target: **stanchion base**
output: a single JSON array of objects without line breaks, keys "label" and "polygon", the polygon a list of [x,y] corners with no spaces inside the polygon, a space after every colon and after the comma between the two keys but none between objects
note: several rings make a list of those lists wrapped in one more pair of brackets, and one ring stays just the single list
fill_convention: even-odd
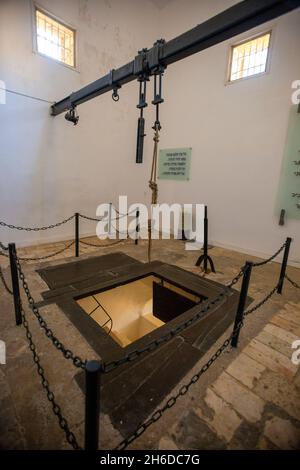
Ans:
[{"label": "stanchion base", "polygon": [[203,253],[198,259],[195,265],[199,267],[200,267],[203,261],[204,266],[204,270],[206,274],[207,273],[210,271],[207,268],[205,270],[205,264],[207,267],[207,262],[208,262],[210,266],[210,270],[211,272],[216,273],[214,265],[212,258],[208,255],[204,255]]}]

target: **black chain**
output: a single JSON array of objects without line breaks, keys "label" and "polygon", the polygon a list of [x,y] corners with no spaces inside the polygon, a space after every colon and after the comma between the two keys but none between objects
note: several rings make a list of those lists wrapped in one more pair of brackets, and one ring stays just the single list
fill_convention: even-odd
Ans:
[{"label": "black chain", "polygon": [[136,227],[131,231],[128,230],[128,229],[125,231],[120,231],[113,225],[112,224],[112,229],[118,234],[128,233],[127,234],[127,238],[132,234],[137,232]]},{"label": "black chain", "polygon": [[269,258],[261,262],[253,263],[252,264],[253,267],[259,267],[267,264],[277,257],[285,247],[286,245],[286,241],[279,249],[276,253]]},{"label": "black chain", "polygon": [[300,286],[293,280],[287,275],[285,275],[285,278],[290,282],[292,286],[298,289],[300,289]]},{"label": "black chain", "polygon": [[6,253],[4,252],[9,250],[8,246],[6,247],[1,241],[0,243],[0,249],[4,250],[2,251],[0,251],[0,256],[7,257],[8,257],[10,256]]},{"label": "black chain", "polygon": [[13,293],[11,289],[9,288],[7,283],[4,277],[4,275],[0,266],[0,279],[1,279],[4,286],[7,292],[11,295],[13,295]]},{"label": "black chain", "polygon": [[237,283],[244,274],[245,268],[245,266],[243,266],[240,271],[232,280],[228,285],[225,286],[228,288],[232,288],[236,283],[237,285]]},{"label": "black chain", "polygon": [[60,226],[68,222],[74,218],[76,216],[74,215],[71,216],[67,218],[62,221],[55,224],[52,224],[48,226],[38,227],[30,228],[32,227],[27,227],[17,226],[10,224],[8,224],[2,221],[0,221],[0,226],[6,227],[12,229],[14,229],[22,231],[33,231],[35,232],[40,231],[44,231],[46,230],[55,228]]},{"label": "black chain", "polygon": [[219,302],[223,300],[224,296],[227,294],[226,289],[222,292],[215,298],[204,305],[195,315],[176,327],[171,330],[164,335],[157,339],[150,342],[144,347],[140,349],[131,351],[130,353],[124,356],[120,359],[109,362],[103,364],[103,373],[109,373],[120,366],[128,362],[132,362],[137,359],[143,354],[152,352],[164,343],[166,343],[199,320],[203,313],[207,312],[212,307]]},{"label": "black chain", "polygon": [[36,365],[38,374],[40,377],[42,385],[46,392],[48,401],[51,403],[53,412],[57,418],[60,428],[64,431],[66,438],[67,442],[76,450],[82,450],[78,443],[74,434],[70,429],[67,419],[63,415],[60,407],[56,401],[55,395],[51,390],[49,383],[45,375],[45,371],[41,365],[40,359],[38,354],[34,343],[32,337],[23,307],[21,308],[22,323],[26,331],[26,336],[28,340],[30,349],[32,353],[34,362]]},{"label": "black chain", "polygon": [[1,241],[0,243],[0,248],[4,251],[8,251],[9,250],[8,246],[5,246]]},{"label": "black chain", "polygon": [[[182,386],[180,388],[178,392],[166,401],[164,405],[156,410],[149,419],[137,427],[133,434],[123,440],[114,450],[124,450],[129,445],[143,434],[146,430],[149,427],[160,419],[166,411],[174,406],[179,398],[187,393],[192,385],[194,385],[200,378],[212,365],[230,345],[231,341],[235,335],[239,333],[244,324],[244,320],[246,316],[258,309],[268,301],[277,290],[277,285],[267,296],[254,307],[244,312],[242,320],[237,325],[231,334],[215,352],[205,364],[201,368],[197,373],[193,375],[189,382]],[[233,279],[235,280],[241,277],[240,273]]]},{"label": "black chain", "polygon": [[249,309],[244,312],[244,316],[246,316],[252,313],[257,310],[261,307],[274,295],[278,288],[278,285],[276,285],[264,298],[253,307]]},{"label": "black chain", "polygon": [[69,249],[73,244],[74,246],[75,241],[73,241],[71,242],[63,248],[51,254],[43,256],[37,257],[18,257],[19,260],[24,261],[29,261],[42,260],[50,258],[60,254],[65,251]]},{"label": "black chain", "polygon": [[106,218],[104,217],[96,218],[84,215],[80,213],[79,212],[79,217],[87,220],[94,221],[98,222],[103,220]]},{"label": "black chain", "polygon": [[117,214],[118,215],[122,217],[125,217],[134,213],[137,213],[135,212],[139,209],[136,208],[130,211],[129,211],[126,213],[125,214],[120,212],[115,208],[114,209]]},{"label": "black chain", "polygon": [[7,257],[9,257],[9,255],[1,251],[0,252],[0,256]]},{"label": "black chain", "polygon": [[96,218],[84,215],[80,213],[79,214],[80,217],[87,220],[98,222],[103,220],[110,221],[108,220],[112,221],[119,220],[119,219],[130,215],[137,211],[135,209],[125,214],[121,213],[116,209],[114,209],[118,216],[119,217],[109,218],[106,216]]},{"label": "black chain", "polygon": [[183,396],[189,391],[190,387],[196,383],[200,378],[212,365],[221,355],[227,348],[230,344],[233,337],[243,325],[243,321],[241,321],[236,328],[232,333],[223,343],[204,365],[201,368],[197,373],[193,375],[189,382],[182,386],[180,388],[177,393],[168,399],[162,407],[157,409],[148,420],[143,423],[137,427],[133,434],[119,443],[115,450],[123,450],[128,447],[128,445],[141,436],[146,430],[149,427],[156,422],[163,416],[164,412],[173,407],[181,396]]},{"label": "black chain", "polygon": [[66,359],[72,360],[74,366],[80,368],[85,369],[86,360],[85,362],[79,357],[75,355],[72,351],[66,348],[63,344],[54,334],[51,328],[48,327],[47,322],[43,318],[39,312],[39,310],[31,294],[24,274],[21,267],[19,259],[16,256],[16,261],[19,277],[22,283],[23,288],[27,297],[30,307],[37,319],[41,327],[45,332],[46,336],[51,340],[56,349],[60,351]]},{"label": "black chain", "polygon": [[85,242],[81,240],[80,241],[81,244],[92,247],[103,248],[115,245],[128,240],[128,236],[126,239],[117,240],[113,242],[105,244],[96,244]]}]

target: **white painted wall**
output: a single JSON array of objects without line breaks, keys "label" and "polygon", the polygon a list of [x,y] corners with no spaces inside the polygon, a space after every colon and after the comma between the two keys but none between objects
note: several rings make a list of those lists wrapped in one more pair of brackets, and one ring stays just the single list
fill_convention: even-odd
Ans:
[{"label": "white painted wall", "polygon": [[[163,124],[161,147],[193,146],[192,175],[190,182],[160,182],[159,201],[164,202],[199,202],[209,204],[210,236],[215,244],[265,256],[273,253],[287,235],[294,237],[292,256],[294,262],[300,262],[300,221],[289,220],[284,227],[279,227],[274,208],[287,129],[292,81],[300,78],[299,31],[300,12],[296,11],[237,38],[237,41],[255,33],[272,27],[275,33],[270,74],[225,86],[229,42],[224,43],[171,66],[166,72],[164,92],[166,99],[161,112]],[[75,128],[62,117],[50,118],[47,104],[7,94],[6,105],[0,105],[0,218],[11,223],[33,226],[55,222],[76,211],[93,214],[98,203],[105,201],[116,202],[118,194],[128,194],[129,201],[149,201],[148,182],[152,142],[150,129],[153,113],[147,108],[148,123],[144,166],[135,164],[137,86],[133,82],[122,89],[120,102],[116,104],[106,94],[79,107],[80,124]],[[149,46],[159,37],[170,39],[237,2],[230,0],[178,0],[159,2],[151,0],[40,0],[40,5],[73,25],[78,31],[79,70],[75,72],[33,52],[31,0],[0,0],[0,79],[5,81],[7,88],[53,100],[57,100],[131,59],[141,47]],[[66,238],[73,233],[72,224],[49,233],[29,233],[1,230],[1,239],[27,244],[35,241]],[[86,233],[93,231],[93,225],[85,223],[83,228]]]},{"label": "white painted wall", "polygon": [[[77,211],[95,216],[97,204],[104,202],[117,202],[118,194],[128,194],[129,201],[146,200],[144,192],[146,187],[145,172],[149,165],[135,165],[138,88],[135,82],[120,90],[121,100],[117,103],[113,102],[109,93],[79,107],[80,124],[76,127],[64,120],[64,115],[54,118],[49,116],[50,105],[6,93],[6,105],[0,105],[0,219],[16,225],[39,226],[58,221]],[[157,38],[158,30],[157,21],[159,11],[149,0],[39,0],[39,5],[74,26],[78,33],[78,72],[33,52],[31,0],[0,0],[0,80],[4,81],[7,88],[54,101],[58,100],[132,59],[141,47],[151,46]],[[29,244],[50,239],[64,239],[73,234],[72,223],[52,231],[33,233],[10,231],[1,228],[1,240]],[[94,233],[94,224],[82,222],[82,232]],[[152,141],[148,139],[148,149],[152,148]],[[154,115],[148,122],[149,128]]]},{"label": "white painted wall", "polygon": [[[299,53],[300,33],[300,9],[226,42],[209,49],[173,65],[166,71],[165,84],[165,101],[162,112],[163,128],[161,146],[167,148],[189,146],[193,148],[191,181],[187,182],[160,181],[160,200],[167,202],[205,202],[209,208],[210,235],[214,244],[231,248],[247,253],[265,256],[275,252],[286,236],[292,236],[294,240],[290,256],[296,263],[300,263],[300,220],[288,220],[284,227],[278,226],[278,217],[275,213],[275,203],[287,131],[289,112],[291,104],[291,82],[300,78],[300,57]],[[274,32],[270,74],[228,85],[225,84],[230,44],[271,28]],[[184,0],[174,0],[161,13],[162,35],[168,40],[236,3],[231,0]]]}]

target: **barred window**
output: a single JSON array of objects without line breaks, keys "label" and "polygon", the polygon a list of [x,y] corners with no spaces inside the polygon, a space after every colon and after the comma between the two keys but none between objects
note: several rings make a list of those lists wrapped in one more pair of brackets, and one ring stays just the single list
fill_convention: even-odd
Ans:
[{"label": "barred window", "polygon": [[231,51],[230,73],[229,80],[231,82],[266,72],[269,58],[269,51],[271,32],[259,36],[236,45],[232,46]]},{"label": "barred window", "polygon": [[75,31],[45,13],[37,8],[36,11],[36,19],[37,51],[40,53],[52,58],[69,66],[75,67]]}]

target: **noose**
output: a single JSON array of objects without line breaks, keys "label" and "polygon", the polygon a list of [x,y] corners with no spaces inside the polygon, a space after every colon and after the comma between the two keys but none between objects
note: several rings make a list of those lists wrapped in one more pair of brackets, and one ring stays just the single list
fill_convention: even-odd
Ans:
[{"label": "noose", "polygon": [[164,67],[159,67],[154,75],[154,99],[152,102],[156,107],[156,120],[153,127],[154,131],[154,135],[153,139],[154,143],[153,155],[151,171],[151,174],[149,182],[149,187],[151,190],[151,206],[150,217],[148,220],[148,262],[151,263],[152,236],[152,207],[157,204],[158,200],[157,170],[158,146],[160,135],[161,126],[159,118],[159,105],[165,101],[162,97],[162,78],[164,70]]},{"label": "noose", "polygon": [[149,187],[152,193],[151,200],[151,207],[150,218],[148,221],[148,262],[150,263],[151,259],[152,237],[152,206],[157,204],[158,198],[157,172],[157,157],[158,153],[159,133],[159,129],[155,127],[155,131],[153,139],[154,143],[153,157],[152,162],[151,174],[149,182]]}]

